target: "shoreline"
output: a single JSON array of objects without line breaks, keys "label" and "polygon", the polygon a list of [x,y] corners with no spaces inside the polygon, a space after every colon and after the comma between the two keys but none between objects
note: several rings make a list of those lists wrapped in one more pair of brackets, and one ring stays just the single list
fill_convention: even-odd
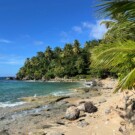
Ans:
[{"label": "shoreline", "polygon": [[[75,94],[68,96],[61,96],[57,97],[51,96],[47,97],[41,96],[43,97],[30,97],[23,99],[28,102],[23,105],[12,107],[14,108],[2,108],[0,112],[0,133],[6,132],[10,134],[18,135],[41,135],[45,134],[50,135],[54,131],[54,135],[59,133],[60,135],[64,134],[65,135],[87,135],[91,134],[102,135],[111,135],[113,134],[122,135],[118,128],[122,127],[121,122],[126,123],[127,129],[132,131],[131,125],[130,125],[119,116],[117,112],[116,106],[122,106],[123,102],[123,97],[122,93],[112,94],[113,90],[118,82],[113,79],[107,79],[102,81],[103,86],[96,90],[92,90],[90,87],[88,92],[88,90],[81,89],[75,92]],[[67,108],[71,106],[78,106],[80,102],[84,102],[91,101],[99,110],[95,113],[91,114],[81,111],[80,117],[76,120],[72,121],[65,119],[65,113]],[[102,128],[99,127],[102,125]]]}]

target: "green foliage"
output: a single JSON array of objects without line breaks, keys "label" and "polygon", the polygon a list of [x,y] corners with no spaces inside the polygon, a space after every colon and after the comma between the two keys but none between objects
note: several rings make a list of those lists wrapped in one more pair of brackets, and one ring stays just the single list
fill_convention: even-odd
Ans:
[{"label": "green foliage", "polygon": [[102,69],[107,70],[114,72],[116,72],[118,76],[122,78],[130,72],[135,66],[134,57],[135,59],[135,42],[128,40],[130,41],[122,42],[116,41],[116,42],[108,44],[102,44],[98,47],[95,47],[92,52],[92,62],[91,66],[93,67],[97,67]]},{"label": "green foliage", "polygon": [[25,78],[30,79],[34,79],[38,80],[43,78],[43,79],[47,80],[57,77],[63,78],[64,77],[70,78],[68,77],[74,77],[78,75],[80,76],[82,75],[86,75],[90,69],[89,70],[90,61],[89,56],[90,58],[90,49],[99,44],[99,42],[95,40],[90,42],[86,42],[86,44],[84,48],[79,47],[81,46],[78,40],[75,40],[73,44],[66,44],[63,49],[59,47],[54,48],[54,50],[53,50],[48,46],[45,51],[46,52],[37,52],[37,56],[35,56],[31,58],[27,58],[25,62],[23,67],[21,68],[17,74],[17,78],[19,79],[23,79]]},{"label": "green foliage", "polygon": [[99,12],[101,12],[107,16],[110,16],[112,19],[116,19],[118,14],[122,14],[128,19],[126,20],[135,21],[135,1],[133,0],[99,0],[100,3],[99,4],[97,7],[99,7]]}]

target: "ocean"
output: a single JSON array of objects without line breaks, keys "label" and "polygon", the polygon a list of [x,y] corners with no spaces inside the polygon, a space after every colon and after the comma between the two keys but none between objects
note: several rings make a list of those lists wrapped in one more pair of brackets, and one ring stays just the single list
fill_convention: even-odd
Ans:
[{"label": "ocean", "polygon": [[72,89],[79,87],[83,84],[75,82],[70,83],[72,82],[34,82],[10,80],[0,79],[0,107],[10,107],[23,104],[19,99],[23,97],[36,96],[43,96],[52,95],[56,96],[63,95],[67,95],[73,93]]}]

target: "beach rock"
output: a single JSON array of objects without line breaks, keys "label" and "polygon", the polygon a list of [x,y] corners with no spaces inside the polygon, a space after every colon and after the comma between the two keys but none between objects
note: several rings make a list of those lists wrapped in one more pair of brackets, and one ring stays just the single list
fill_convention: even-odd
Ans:
[{"label": "beach rock", "polygon": [[80,111],[80,116],[78,117],[86,117],[86,115],[84,111]]},{"label": "beach rock", "polygon": [[93,87],[97,85],[97,82],[94,80],[87,82],[84,84],[89,87]]},{"label": "beach rock", "polygon": [[81,111],[85,111],[85,107],[84,104],[80,104],[77,108]]},{"label": "beach rock", "polygon": [[9,134],[7,130],[2,130],[1,132],[0,130],[0,135],[9,135]]},{"label": "beach rock", "polygon": [[76,124],[80,127],[85,127],[89,125],[89,123],[84,120],[82,121],[80,121]]},{"label": "beach rock", "polygon": [[68,108],[65,115],[65,118],[69,120],[74,120],[78,118],[79,118],[80,112],[81,111],[77,108],[73,106],[72,106]]},{"label": "beach rock", "polygon": [[126,128],[126,126],[120,126],[119,131],[124,135],[129,135],[129,132]]},{"label": "beach rock", "polygon": [[99,102],[99,103],[103,103],[106,102],[106,99],[102,98],[104,99],[100,99]]},{"label": "beach rock", "polygon": [[84,104],[85,108],[85,112],[92,113],[96,112],[98,110],[96,106],[92,105],[94,104],[90,102],[87,102]]}]

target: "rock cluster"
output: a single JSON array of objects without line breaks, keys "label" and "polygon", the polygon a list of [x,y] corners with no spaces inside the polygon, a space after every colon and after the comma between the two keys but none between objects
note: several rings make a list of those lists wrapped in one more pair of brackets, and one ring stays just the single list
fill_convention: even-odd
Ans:
[{"label": "rock cluster", "polygon": [[69,120],[74,120],[78,118],[79,118],[80,112],[80,110],[74,106],[72,106],[68,108],[65,115],[65,118]]},{"label": "rock cluster", "polygon": [[68,108],[67,108],[65,116],[66,119],[70,120],[74,120],[78,119],[80,115],[80,111],[83,111],[89,113],[93,113],[97,111],[98,110],[96,106],[94,106],[92,102],[83,102],[85,103],[81,103],[78,107],[74,106],[72,106]]}]

